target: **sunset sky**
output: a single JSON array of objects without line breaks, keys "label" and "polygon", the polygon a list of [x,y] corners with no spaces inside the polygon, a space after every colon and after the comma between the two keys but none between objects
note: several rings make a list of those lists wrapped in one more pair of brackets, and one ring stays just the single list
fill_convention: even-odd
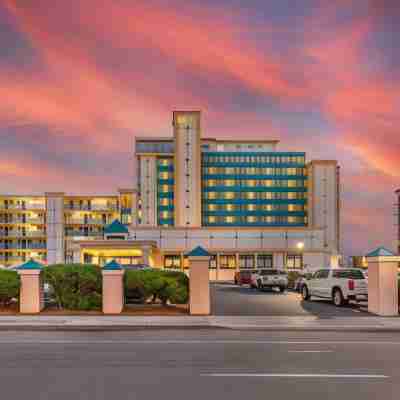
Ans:
[{"label": "sunset sky", "polygon": [[163,136],[172,134],[171,120],[173,109],[200,109],[203,113],[203,135],[220,138],[280,139],[282,150],[306,151],[308,159],[337,159],[342,167],[342,247],[346,254],[362,254],[381,244],[393,249],[395,236],[394,217],[394,190],[400,186],[400,4],[396,0],[0,0],[0,192],[21,194],[60,190],[75,193],[113,193],[119,187],[133,187],[133,141],[135,136]]}]

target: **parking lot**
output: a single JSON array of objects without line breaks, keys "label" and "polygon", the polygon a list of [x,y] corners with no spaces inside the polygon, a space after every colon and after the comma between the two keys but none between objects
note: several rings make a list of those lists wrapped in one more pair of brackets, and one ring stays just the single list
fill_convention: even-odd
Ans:
[{"label": "parking lot", "polygon": [[250,289],[247,285],[241,286],[234,285],[233,283],[213,283],[211,286],[211,300],[212,312],[214,315],[239,316],[317,316],[322,318],[337,317],[343,317],[368,316],[366,303],[361,303],[361,305],[353,304],[339,308],[333,305],[330,301],[318,299],[311,301],[303,301],[299,293],[288,291],[281,293],[275,290],[262,292],[255,289]]}]

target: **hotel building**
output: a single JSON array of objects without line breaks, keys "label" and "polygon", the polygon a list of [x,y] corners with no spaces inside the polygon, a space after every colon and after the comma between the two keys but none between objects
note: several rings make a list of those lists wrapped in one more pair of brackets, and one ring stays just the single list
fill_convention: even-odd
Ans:
[{"label": "hotel building", "polygon": [[397,189],[395,193],[397,198],[396,201],[395,205],[395,209],[396,225],[397,231],[396,248],[398,252],[399,255],[400,253],[400,189]]},{"label": "hotel building", "polygon": [[340,227],[340,210],[339,167],[335,160],[307,160],[305,152],[292,152],[280,151],[277,140],[220,140],[202,136],[201,115],[199,111],[175,111],[173,115],[173,136],[158,138],[136,138],[134,147],[136,176],[135,190],[121,190],[117,196],[68,196],[62,193],[47,193],[43,197],[25,196],[0,196],[0,263],[11,265],[33,256],[49,263],[64,262],[90,262],[102,264],[114,257],[124,264],[144,263],[156,267],[183,269],[187,267],[185,254],[199,244],[214,255],[210,263],[210,275],[212,279],[232,279],[235,269],[256,267],[301,268],[306,265],[316,268],[337,265],[339,257]]}]

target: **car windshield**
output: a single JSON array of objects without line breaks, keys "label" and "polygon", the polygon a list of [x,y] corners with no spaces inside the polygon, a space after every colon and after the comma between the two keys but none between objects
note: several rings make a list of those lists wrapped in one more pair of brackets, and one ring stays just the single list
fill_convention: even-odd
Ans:
[{"label": "car windshield", "polygon": [[265,269],[267,270],[262,270],[260,271],[260,275],[278,275],[278,271],[274,269]]},{"label": "car windshield", "polygon": [[333,272],[333,277],[337,278],[356,279],[365,279],[364,274],[359,270],[339,270]]}]

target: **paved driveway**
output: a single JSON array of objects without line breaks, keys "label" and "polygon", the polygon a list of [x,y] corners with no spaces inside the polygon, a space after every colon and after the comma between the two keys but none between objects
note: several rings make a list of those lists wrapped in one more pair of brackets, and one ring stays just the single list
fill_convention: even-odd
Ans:
[{"label": "paved driveway", "polygon": [[241,287],[231,284],[216,283],[211,285],[211,297],[212,311],[214,315],[241,316],[316,316],[326,318],[332,317],[359,316],[368,316],[365,306],[360,308],[356,303],[342,308],[335,307],[331,302],[324,300],[303,301],[300,294],[289,291],[283,294],[277,291],[269,291],[263,292],[244,286]]}]

